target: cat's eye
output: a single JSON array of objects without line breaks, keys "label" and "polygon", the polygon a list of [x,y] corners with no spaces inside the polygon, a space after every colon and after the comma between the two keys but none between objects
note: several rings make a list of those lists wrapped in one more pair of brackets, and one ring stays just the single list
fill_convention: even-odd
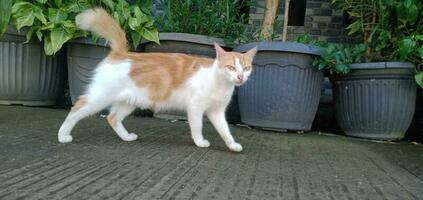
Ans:
[{"label": "cat's eye", "polygon": [[229,65],[225,66],[225,67],[232,71],[236,71],[236,68],[234,66]]},{"label": "cat's eye", "polygon": [[251,70],[251,66],[245,66],[244,69],[244,71],[248,71]]}]

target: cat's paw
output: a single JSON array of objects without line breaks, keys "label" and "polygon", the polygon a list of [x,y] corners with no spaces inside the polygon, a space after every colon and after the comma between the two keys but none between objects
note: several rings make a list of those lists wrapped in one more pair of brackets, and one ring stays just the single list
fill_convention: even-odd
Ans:
[{"label": "cat's paw", "polygon": [[58,137],[58,141],[61,143],[68,143],[72,142],[73,138],[71,135],[63,135],[59,134]]},{"label": "cat's paw", "polygon": [[121,137],[122,140],[127,141],[133,141],[137,139],[139,137],[137,135],[133,133],[128,133],[130,134],[125,135],[127,136]]},{"label": "cat's paw", "polygon": [[210,142],[208,140],[204,139],[200,141],[195,141],[193,142],[197,145],[196,146],[203,148],[209,147],[210,146]]},{"label": "cat's paw", "polygon": [[241,152],[242,150],[243,149],[241,144],[234,142],[233,143],[227,144],[228,148],[233,151],[236,152]]}]

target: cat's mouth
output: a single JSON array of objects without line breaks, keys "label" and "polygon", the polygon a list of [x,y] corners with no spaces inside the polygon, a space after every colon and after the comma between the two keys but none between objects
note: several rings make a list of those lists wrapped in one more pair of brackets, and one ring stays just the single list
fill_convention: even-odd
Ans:
[{"label": "cat's mouth", "polygon": [[236,86],[240,86],[244,84],[246,82],[244,81],[236,81],[235,84]]}]

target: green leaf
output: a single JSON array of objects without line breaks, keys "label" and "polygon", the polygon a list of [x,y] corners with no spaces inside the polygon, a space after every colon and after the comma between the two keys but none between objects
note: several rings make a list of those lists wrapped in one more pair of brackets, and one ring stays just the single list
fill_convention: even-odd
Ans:
[{"label": "green leaf", "polygon": [[5,32],[10,20],[12,4],[12,0],[1,0],[0,3],[0,36]]},{"label": "green leaf", "polygon": [[421,59],[423,60],[423,46],[418,49],[417,50],[418,53]]},{"label": "green leaf", "polygon": [[48,30],[54,28],[55,25],[52,23],[48,23],[48,24],[41,26],[40,30]]},{"label": "green leaf", "polygon": [[34,22],[35,16],[33,10],[31,9],[24,15],[20,16],[15,19],[16,21],[17,27],[15,27],[19,30],[23,27],[28,26],[32,26]]},{"label": "green leaf", "polygon": [[417,21],[418,13],[418,9],[416,5],[412,5],[411,7],[407,9],[407,20],[411,23],[409,24],[413,24]]},{"label": "green leaf", "polygon": [[34,7],[34,14],[36,18],[42,22],[42,24],[47,24],[47,21],[40,7]]},{"label": "green leaf", "polygon": [[129,18],[128,24],[131,29],[133,30],[137,30],[138,27],[139,29],[141,22],[136,18]]},{"label": "green leaf", "polygon": [[60,28],[53,28],[51,32],[49,38],[45,38],[45,47],[44,45],[45,52],[47,55],[51,55],[57,52],[62,47],[64,43],[71,39],[72,39],[72,35],[68,33],[64,30]]},{"label": "green leaf", "polygon": [[113,9],[114,9],[115,5],[116,4],[112,1],[114,0],[101,0],[102,3],[108,7],[106,8]]},{"label": "green leaf", "polygon": [[348,35],[351,35],[358,32],[361,29],[362,25],[360,20],[358,20],[348,26],[347,29],[349,29]]},{"label": "green leaf", "polygon": [[[55,4],[57,7],[61,7],[63,5],[63,1],[61,0],[54,0]],[[77,5],[77,3],[72,3],[75,5]]]},{"label": "green leaf", "polygon": [[415,79],[419,86],[423,88],[423,72],[421,72],[423,71],[419,72],[415,75]]},{"label": "green leaf", "polygon": [[37,30],[36,33],[36,35],[40,42],[41,40],[42,42],[42,32],[39,30]]},{"label": "green leaf", "polygon": [[36,1],[42,4],[44,4],[48,1],[46,0],[38,0]]},{"label": "green leaf", "polygon": [[143,29],[141,32],[142,37],[150,41],[152,41],[158,44],[160,44],[159,39],[159,37],[157,29]]},{"label": "green leaf", "polygon": [[140,44],[142,37],[140,33],[134,31],[132,32],[131,33],[131,37],[134,48],[138,48],[136,47]]},{"label": "green leaf", "polygon": [[400,42],[399,47],[398,54],[399,52],[400,60],[402,61],[406,60],[407,56],[412,52],[413,52],[416,46],[416,42],[412,40],[409,38],[405,38]]},{"label": "green leaf", "polygon": [[337,63],[335,67],[336,71],[339,73],[347,73],[349,71],[349,67],[345,64],[339,63]]},{"label": "green leaf", "polygon": [[36,26],[32,26],[32,27],[28,29],[26,35],[26,39],[25,43],[29,42],[31,39],[34,32],[37,27]]},{"label": "green leaf", "polygon": [[68,15],[65,10],[53,8],[49,8],[48,11],[48,16],[49,20],[55,24],[58,24],[67,19]]},{"label": "green leaf", "polygon": [[423,41],[423,35],[415,35],[415,39]]}]

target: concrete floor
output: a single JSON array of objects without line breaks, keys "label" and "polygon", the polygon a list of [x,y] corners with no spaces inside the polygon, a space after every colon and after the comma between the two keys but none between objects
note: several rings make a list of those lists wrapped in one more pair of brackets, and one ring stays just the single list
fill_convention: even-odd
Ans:
[{"label": "concrete floor", "polygon": [[188,126],[185,122],[172,122],[150,118],[128,118],[125,122],[128,129],[139,134],[139,140],[130,143],[121,141],[108,126],[105,119],[97,115],[83,121],[73,130],[74,142],[70,144],[59,144],[55,135],[67,111],[58,109],[22,107],[18,106],[0,106],[0,199],[187,199],[354,199],[423,199],[423,145],[408,143],[379,143],[338,136],[319,135],[315,133],[299,134],[269,132],[238,127],[231,127],[235,137],[244,147],[243,153],[233,153],[228,150],[209,124],[205,124],[205,135],[212,143],[211,148],[203,149],[195,147],[190,138]]}]

